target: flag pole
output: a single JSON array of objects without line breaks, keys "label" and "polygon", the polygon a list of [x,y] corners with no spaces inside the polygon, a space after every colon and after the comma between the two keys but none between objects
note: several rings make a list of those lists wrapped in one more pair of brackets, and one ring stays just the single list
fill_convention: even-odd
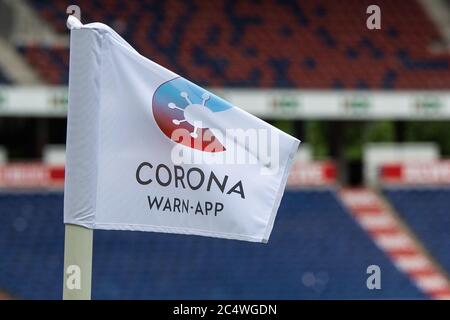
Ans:
[{"label": "flag pole", "polygon": [[69,224],[65,224],[65,235],[64,258],[64,267],[63,300],[91,300],[92,260],[93,236],[93,230],[81,226]]},{"label": "flag pole", "polygon": [[[69,224],[65,224],[64,261],[63,292],[63,300],[91,300],[92,260],[93,242],[93,230],[77,225]],[[67,21],[67,26],[69,30],[82,28],[82,23],[73,15],[69,15]],[[75,6],[71,6],[66,10],[69,14],[74,10],[79,8]]]}]

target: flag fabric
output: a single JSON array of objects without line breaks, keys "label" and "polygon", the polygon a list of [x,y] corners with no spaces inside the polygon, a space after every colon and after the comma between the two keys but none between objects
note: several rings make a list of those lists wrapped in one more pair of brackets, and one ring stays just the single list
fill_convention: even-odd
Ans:
[{"label": "flag fabric", "polygon": [[70,16],[68,22],[71,27],[68,118],[64,207],[64,222],[94,229],[147,231],[197,235],[260,242],[268,242],[293,158],[298,148],[298,140],[139,54],[136,50],[108,26],[100,23],[82,24],[74,17]]}]

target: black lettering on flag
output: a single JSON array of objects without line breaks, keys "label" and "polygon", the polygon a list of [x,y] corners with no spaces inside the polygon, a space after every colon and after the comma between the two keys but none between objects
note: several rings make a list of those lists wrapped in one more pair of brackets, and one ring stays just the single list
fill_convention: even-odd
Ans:
[{"label": "black lettering on flag", "polygon": [[[187,173],[187,180],[188,184],[192,190],[196,190],[200,188],[203,184],[205,179],[205,176],[202,170],[198,168],[194,167],[194,168],[189,169]],[[192,172],[198,172],[199,174],[200,179],[197,185],[192,185],[191,180]]]},{"label": "black lettering on flag", "polygon": [[212,202],[206,201],[205,204],[205,214],[208,215],[210,210],[213,208],[213,204]]},{"label": "black lettering on flag", "polygon": [[173,209],[175,211],[181,212],[180,210],[181,200],[178,198],[174,198],[174,202]]},{"label": "black lettering on flag", "polygon": [[151,183],[152,181],[153,180],[149,178],[148,180],[142,180],[140,174],[141,170],[146,166],[150,168],[150,169],[154,167],[149,163],[147,162],[142,162],[138,167],[136,171],[136,179],[139,184],[143,185],[147,185]]},{"label": "black lettering on flag", "polygon": [[[170,170],[167,166],[163,164],[159,164],[157,167],[156,172],[156,179],[159,185],[166,187],[170,184],[172,179],[172,175]],[[167,173],[168,177],[167,181],[165,182],[162,181],[160,176],[160,172],[163,167]]]},{"label": "black lettering on flag", "polygon": [[244,191],[243,189],[242,182],[240,181],[234,185],[227,193],[227,194],[236,193],[240,195],[242,199],[245,199]]},{"label": "black lettering on flag", "polygon": [[198,213],[202,215],[204,215],[201,204],[199,203],[201,202],[198,202],[196,207],[195,214],[199,214]]},{"label": "black lettering on flag", "polygon": [[213,180],[215,183],[221,191],[223,193],[225,189],[226,184],[228,179],[228,175],[225,175],[223,180],[221,184],[220,182],[216,175],[211,170],[211,173],[208,180],[207,191],[210,191]]},{"label": "black lettering on flag", "polygon": [[189,213],[189,200],[183,200],[182,205],[182,212]]},{"label": "black lettering on flag", "polygon": [[224,207],[223,203],[217,202],[215,204],[215,214],[213,215],[217,216],[218,213],[222,211]]},{"label": "black lettering on flag", "polygon": [[184,190],[185,186],[184,179],[184,175],[185,175],[183,167],[176,165],[175,167],[174,165],[175,181],[175,187],[178,188],[178,181],[179,181],[183,188]]},{"label": "black lettering on flag", "polygon": [[156,204],[157,211],[158,209],[159,211],[162,201],[163,201],[163,197],[161,197],[160,196],[159,201],[158,203],[158,199],[159,198],[155,197],[154,196],[152,200],[150,196],[147,196],[149,204],[150,210],[152,209],[155,204]]},{"label": "black lettering on flag", "polygon": [[171,203],[169,198],[167,198],[164,206],[163,211],[169,210],[167,211],[172,211],[171,207]]}]

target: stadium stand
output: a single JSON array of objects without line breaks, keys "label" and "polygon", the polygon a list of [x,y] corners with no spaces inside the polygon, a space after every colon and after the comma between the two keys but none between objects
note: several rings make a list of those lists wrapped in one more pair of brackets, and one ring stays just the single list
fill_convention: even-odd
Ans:
[{"label": "stadium stand", "polygon": [[434,299],[450,299],[450,282],[447,275],[440,268],[429,256],[419,242],[418,242],[392,208],[384,200],[377,192],[367,188],[342,188],[339,194],[343,202],[359,223],[370,235],[374,241],[390,258],[399,270],[407,274],[421,290]]},{"label": "stadium stand", "polygon": [[[366,29],[366,7],[372,3],[368,0],[326,1],[207,1],[194,0],[182,1],[149,1],[83,0],[73,2],[81,6],[83,23],[98,21],[111,25],[142,54],[201,85],[220,87],[272,87],[382,89],[442,89],[450,87],[450,55],[446,53],[432,53],[428,48],[441,38],[436,28],[416,1],[397,1],[381,0],[376,3],[383,8],[382,29],[371,31]],[[68,49],[35,44],[18,48],[49,84],[67,83]],[[67,2],[32,0],[33,7],[60,33],[66,33],[65,14]]]},{"label": "stadium stand", "polygon": [[28,46],[21,46],[17,47],[18,51],[28,60],[47,83],[52,85],[63,84],[68,84],[69,62],[69,49],[62,47],[50,47],[46,48],[35,45],[30,45]]},{"label": "stadium stand", "polygon": [[[433,263],[433,270],[450,283],[450,215],[450,188],[434,182],[434,187],[417,187],[414,181],[408,187],[401,174],[389,187],[380,180],[384,197],[379,197],[392,211],[366,209],[359,212],[344,202],[345,189],[337,181],[339,167],[327,161],[297,165],[297,174],[290,177],[290,190],[285,193],[270,241],[265,245],[200,237],[137,232],[95,231],[92,298],[98,299],[423,299],[440,297],[427,292],[426,287],[439,285],[435,278],[421,286],[417,278],[432,275],[426,265],[402,258],[418,251]],[[439,32],[418,1],[377,0],[382,10],[382,30],[366,30],[366,7],[374,3],[368,0],[324,1],[269,0],[161,1],[78,0],[70,3],[80,5],[83,23],[102,22],[111,26],[145,56],[203,86],[232,88],[255,87],[259,88],[433,90],[450,89],[450,52],[433,50],[433,45],[441,42]],[[4,175],[3,180],[31,176],[31,184],[2,184],[0,172],[0,299],[60,299],[62,294],[64,230],[63,219],[63,166],[54,172],[36,163],[32,169]],[[65,44],[67,2],[55,0],[28,0],[27,2],[63,41],[12,41],[13,52],[24,58],[48,85],[68,84],[69,50]],[[404,241],[392,241],[401,248],[394,254],[379,242],[383,235],[396,236],[399,231],[414,240],[414,249],[404,248]],[[374,264],[380,266],[382,273],[382,290],[368,290],[366,268]],[[3,71],[0,66],[0,85],[14,83]],[[386,222],[387,213],[394,224],[374,225],[373,220]],[[10,148],[11,135],[6,131],[4,142]],[[43,176],[58,183],[41,182]],[[47,130],[52,126],[46,123],[41,127]],[[417,152],[408,158],[419,159]],[[450,297],[447,289],[441,296]],[[435,120],[439,114],[429,116]]]},{"label": "stadium stand", "polygon": [[[93,299],[132,299],[159,298],[202,299],[225,298],[242,299],[257,298],[261,299],[368,298],[426,298],[412,283],[408,277],[398,271],[387,257],[380,251],[339,202],[333,190],[304,190],[287,192],[283,199],[272,237],[267,245],[199,237],[132,232],[95,231],[94,242]],[[1,216],[0,251],[2,255],[0,262],[0,287],[15,297],[32,299],[61,298],[63,235],[62,213],[63,199],[61,192],[49,193],[0,193]],[[368,290],[366,286],[366,268],[372,264],[378,264],[383,271],[383,286],[381,290]]]},{"label": "stadium stand", "polygon": [[433,256],[449,274],[450,272],[450,243],[449,238],[450,222],[450,218],[449,214],[450,210],[450,188],[438,187],[422,188],[397,188],[391,187],[384,190],[387,197],[399,213]]}]

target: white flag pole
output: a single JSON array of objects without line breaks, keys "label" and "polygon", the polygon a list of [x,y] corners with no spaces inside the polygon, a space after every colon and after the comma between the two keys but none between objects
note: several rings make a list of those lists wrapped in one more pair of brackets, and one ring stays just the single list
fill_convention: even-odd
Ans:
[{"label": "white flag pole", "polygon": [[64,267],[63,300],[91,300],[91,295],[92,262],[93,230],[81,226],[65,224]]},{"label": "white flag pole", "polygon": [[[65,224],[64,266],[63,287],[63,300],[91,300],[92,260],[93,240],[93,230],[81,226],[70,224]],[[67,22],[67,27],[71,30],[81,28],[82,24],[76,17],[69,15]]]}]

